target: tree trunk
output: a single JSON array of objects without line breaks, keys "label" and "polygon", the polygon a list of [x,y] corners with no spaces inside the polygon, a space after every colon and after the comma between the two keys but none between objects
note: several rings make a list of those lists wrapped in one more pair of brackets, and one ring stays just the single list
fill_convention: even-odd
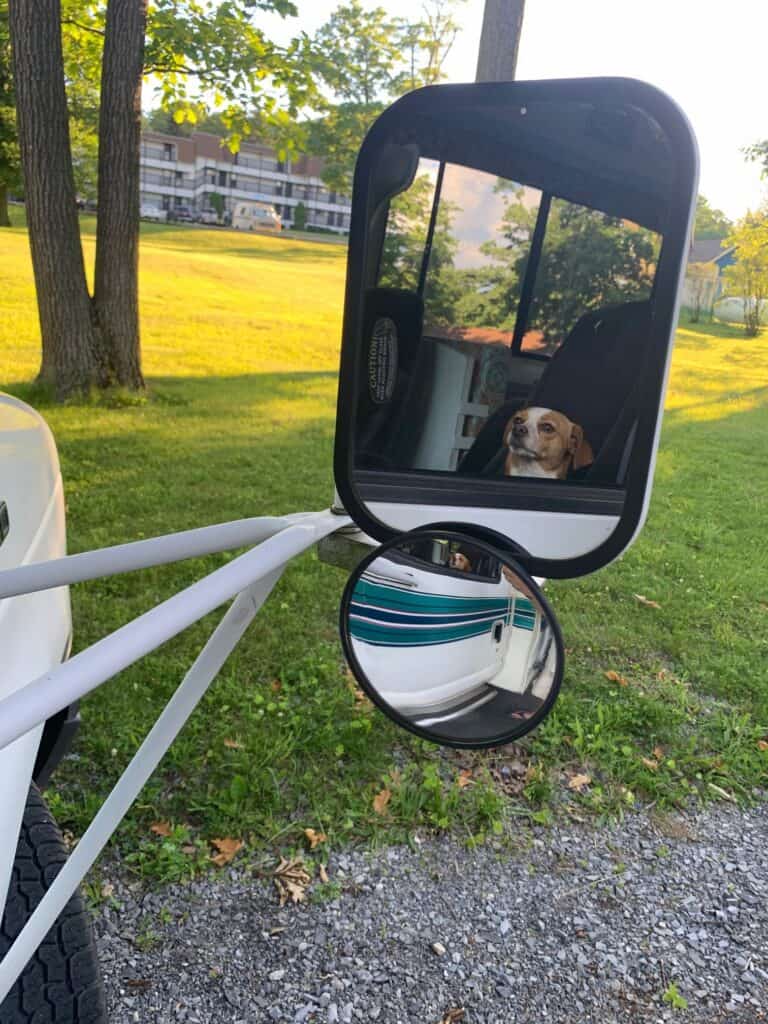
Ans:
[{"label": "tree trunk", "polygon": [[10,0],[9,17],[15,78],[18,129],[28,225],[42,339],[42,360],[39,379],[53,386],[56,397],[62,399],[76,392],[86,392],[94,382],[101,383],[98,339],[93,324],[81,244],[73,178],[62,53],[60,0]]},{"label": "tree trunk", "polygon": [[476,82],[505,81],[514,80],[523,21],[525,0],[485,0],[484,13],[476,74]]},{"label": "tree trunk", "polygon": [[141,92],[147,7],[147,0],[108,0],[102,66],[99,132],[97,236],[96,251],[94,305],[103,343],[115,381],[126,388],[138,389],[144,386],[141,368],[138,306],[139,156],[141,120]]},{"label": "tree trunk", "polygon": [[9,215],[8,202],[8,189],[6,184],[0,181],[0,227],[10,227],[11,223]]}]

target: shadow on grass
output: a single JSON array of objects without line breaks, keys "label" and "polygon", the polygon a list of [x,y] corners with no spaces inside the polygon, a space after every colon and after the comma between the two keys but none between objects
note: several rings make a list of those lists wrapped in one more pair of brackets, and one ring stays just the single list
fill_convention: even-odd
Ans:
[{"label": "shadow on grass", "polygon": [[[711,408],[722,405],[728,401],[761,398],[760,406],[768,403],[768,385],[754,388],[730,392],[722,394],[710,399],[683,405],[677,405],[673,408],[665,411],[664,421],[665,425],[670,424],[674,425],[677,420],[684,419],[691,426],[693,421],[688,420],[682,414],[706,408]],[[719,422],[711,420],[707,422]]]},{"label": "shadow on grass", "polygon": [[706,321],[694,322],[681,315],[679,323],[679,330],[708,336],[718,340],[731,339],[751,344],[755,342],[756,338],[750,338],[745,335],[743,325]]},{"label": "shadow on grass", "polygon": [[180,240],[161,240],[162,248],[182,253],[204,256],[213,255],[227,257],[238,257],[247,259],[292,262],[338,262],[344,259],[344,250],[340,245],[326,245],[311,249],[301,244],[278,241],[278,245],[267,247],[238,244],[239,238],[232,238],[232,244],[218,245],[209,249],[202,240],[198,245],[184,243]]},{"label": "shadow on grass", "polygon": [[247,516],[279,514],[327,507],[332,497],[332,456],[337,374],[326,372],[304,373],[260,374],[213,378],[159,378],[150,382],[150,397],[136,404],[110,404],[108,399],[60,406],[36,401],[34,385],[13,388],[14,393],[35,405],[49,421],[58,445],[67,496],[71,551]]}]

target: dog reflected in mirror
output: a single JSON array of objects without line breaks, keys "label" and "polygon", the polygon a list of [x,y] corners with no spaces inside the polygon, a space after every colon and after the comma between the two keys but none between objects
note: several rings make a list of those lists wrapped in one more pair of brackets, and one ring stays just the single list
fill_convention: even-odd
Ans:
[{"label": "dog reflected in mirror", "polygon": [[590,465],[594,460],[594,454],[581,426],[575,423],[559,411],[541,407],[530,407],[518,409],[509,420],[504,430],[503,443],[507,451],[504,466],[504,476],[529,476],[553,479],[565,479],[572,472]]},{"label": "dog reflected in mirror", "polygon": [[457,551],[450,555],[448,564],[450,568],[463,572],[472,572],[472,564],[468,557],[464,554]]}]

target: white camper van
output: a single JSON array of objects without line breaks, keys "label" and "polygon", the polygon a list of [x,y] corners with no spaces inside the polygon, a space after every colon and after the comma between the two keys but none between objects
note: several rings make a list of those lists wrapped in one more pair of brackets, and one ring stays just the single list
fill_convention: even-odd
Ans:
[{"label": "white camper van", "polygon": [[256,230],[281,232],[283,223],[272,205],[263,202],[248,201],[235,204],[232,222],[232,226],[238,230]]}]

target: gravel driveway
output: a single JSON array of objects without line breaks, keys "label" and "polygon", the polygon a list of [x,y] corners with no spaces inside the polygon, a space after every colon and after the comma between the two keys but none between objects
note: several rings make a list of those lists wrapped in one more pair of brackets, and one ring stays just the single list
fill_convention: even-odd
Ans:
[{"label": "gravel driveway", "polygon": [[695,817],[656,820],[634,815],[615,828],[596,831],[575,827],[521,832],[519,849],[511,853],[468,849],[453,841],[428,842],[414,849],[394,848],[367,855],[333,854],[329,864],[330,880],[341,885],[339,898],[279,908],[273,883],[239,866],[214,879],[144,895],[115,877],[115,896],[122,909],[103,909],[97,927],[114,1024],[189,1022],[346,1024],[372,1020],[385,1024],[524,1024],[609,1024],[613,1022],[754,1022],[768,1019],[768,805],[745,812],[721,806]]}]

